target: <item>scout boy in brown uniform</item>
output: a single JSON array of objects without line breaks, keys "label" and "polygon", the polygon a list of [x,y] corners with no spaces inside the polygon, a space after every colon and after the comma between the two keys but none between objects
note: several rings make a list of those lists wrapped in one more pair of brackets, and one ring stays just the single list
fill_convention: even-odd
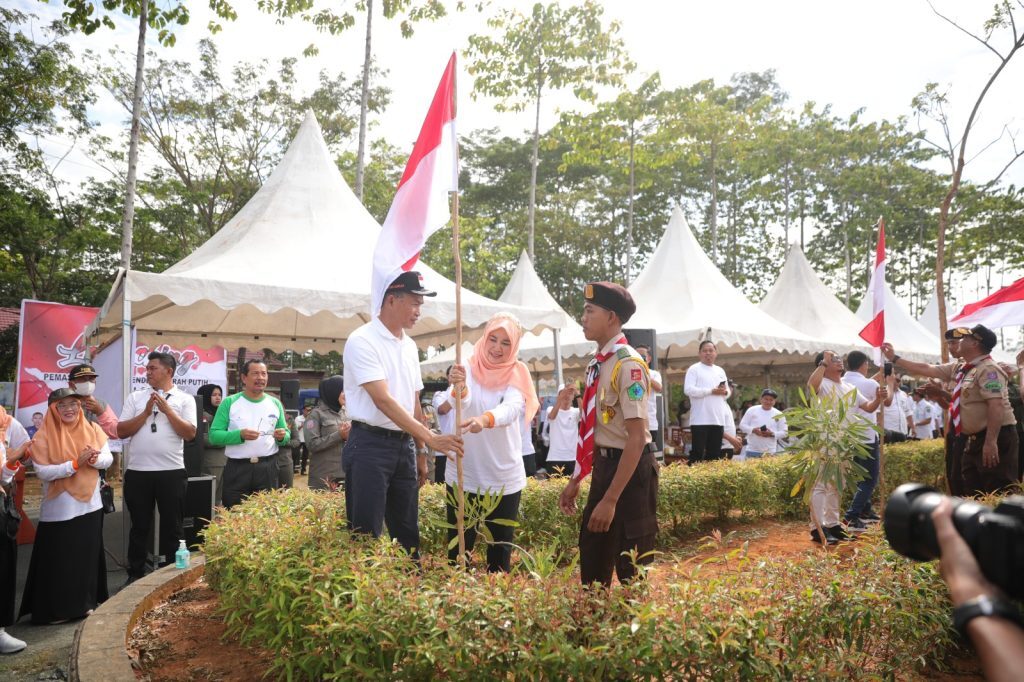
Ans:
[{"label": "scout boy in brown uniform", "polygon": [[996,334],[982,324],[971,328],[957,328],[951,331],[953,336],[960,339],[960,355],[966,362],[931,365],[903,360],[895,352],[890,344],[883,344],[882,353],[894,363],[912,373],[954,382],[950,411],[950,424],[955,436],[964,436],[961,465],[964,493],[972,495],[994,492],[1018,484],[1018,446],[1014,415],[1008,399],[1008,376],[989,355],[997,342]]},{"label": "scout boy in brown uniform", "polygon": [[564,513],[574,515],[581,481],[593,468],[593,478],[583,514],[579,541],[581,577],[583,583],[599,582],[607,586],[611,584],[613,569],[622,584],[636,576],[636,564],[650,563],[657,529],[656,509],[658,476],[654,456],[648,445],[651,441],[647,420],[650,385],[649,370],[640,356],[626,341],[620,329],[637,309],[629,292],[621,286],[610,282],[596,282],[587,285],[584,291],[585,305],[581,322],[586,339],[598,342],[598,353],[588,366],[586,386],[582,401],[576,470],[560,496],[559,505]]}]

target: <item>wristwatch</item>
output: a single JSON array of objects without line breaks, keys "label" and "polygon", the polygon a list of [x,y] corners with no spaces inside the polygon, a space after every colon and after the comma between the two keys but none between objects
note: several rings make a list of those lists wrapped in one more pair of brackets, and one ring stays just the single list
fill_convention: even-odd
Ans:
[{"label": "wristwatch", "polygon": [[898,363],[901,358],[902,357],[898,355],[894,355],[891,361],[894,366]]},{"label": "wristwatch", "polygon": [[1020,627],[1024,628],[1024,622],[1019,611],[1015,605],[1004,599],[982,595],[957,606],[953,611],[953,623],[955,628],[963,637],[967,637],[966,628],[969,622],[978,616],[997,617],[1011,621]]},{"label": "wristwatch", "polygon": [[418,449],[418,451],[417,451],[419,455],[425,456],[429,455],[429,449],[425,447],[423,447]]}]

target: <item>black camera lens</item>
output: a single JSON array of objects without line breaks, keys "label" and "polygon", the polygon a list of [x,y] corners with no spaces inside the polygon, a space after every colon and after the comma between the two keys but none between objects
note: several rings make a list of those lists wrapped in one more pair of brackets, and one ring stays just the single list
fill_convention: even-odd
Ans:
[{"label": "black camera lens", "polygon": [[[953,506],[953,522],[956,529],[973,553],[986,577],[1009,594],[1018,598],[1024,597],[1024,518],[1024,498],[1013,496],[1004,499],[994,510],[971,500],[948,498]],[[886,537],[894,551],[915,560],[924,561],[939,558],[941,554],[931,514],[945,496],[934,488],[918,484],[911,483],[899,486],[890,497],[885,510],[884,527]]]},{"label": "black camera lens", "polygon": [[[926,561],[939,558],[940,553],[931,514],[945,496],[935,489],[921,484],[910,483],[898,487],[891,495],[885,511],[884,528],[886,537],[893,549],[907,557],[920,561]],[[972,547],[977,534],[977,517],[988,509],[974,502],[955,498],[949,498],[953,506],[953,522],[959,532]]]}]

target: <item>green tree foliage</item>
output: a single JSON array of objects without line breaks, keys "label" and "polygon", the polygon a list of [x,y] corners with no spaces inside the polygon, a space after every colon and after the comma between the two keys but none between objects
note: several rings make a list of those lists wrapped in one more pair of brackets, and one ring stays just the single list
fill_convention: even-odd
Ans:
[{"label": "green tree foliage", "polygon": [[532,146],[530,189],[527,222],[529,256],[533,261],[535,234],[537,173],[539,160],[540,116],[543,99],[548,92],[568,88],[581,100],[592,101],[597,97],[596,86],[620,84],[624,75],[633,68],[618,37],[619,25],[612,21],[607,28],[602,24],[603,7],[592,0],[586,0],[583,4],[563,8],[556,3],[536,3],[528,16],[513,9],[502,9],[487,22],[498,36],[473,35],[469,40],[470,74],[475,77],[473,96],[483,95],[498,98],[498,111],[521,111],[532,104],[535,111]]},{"label": "green tree foliage", "polygon": [[[26,137],[43,137],[65,133],[77,135],[89,129],[86,107],[94,101],[89,75],[78,67],[89,59],[89,55],[75,55],[64,40],[69,30],[59,23],[41,27],[33,26],[36,17],[16,10],[0,7],[0,162],[7,171],[40,166],[42,159],[36,148],[26,142]],[[39,34],[38,41],[32,37],[37,30]]]}]

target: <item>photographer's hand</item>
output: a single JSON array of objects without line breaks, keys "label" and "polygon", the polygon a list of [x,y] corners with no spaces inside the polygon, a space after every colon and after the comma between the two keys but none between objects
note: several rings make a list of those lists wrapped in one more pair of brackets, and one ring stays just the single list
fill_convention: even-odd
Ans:
[{"label": "photographer's hand", "polygon": [[[969,547],[956,530],[952,521],[952,506],[948,499],[943,499],[931,514],[941,552],[940,572],[949,587],[954,606],[958,606],[979,596],[1002,597],[1000,590],[983,576],[979,565]],[[975,647],[982,665],[985,679],[991,681],[1008,682],[1019,679],[1020,670],[1024,670],[1024,630],[1008,620],[996,617],[978,617],[972,619],[966,626],[967,633]]]},{"label": "photographer's hand", "polygon": [[981,595],[1002,596],[1001,590],[985,578],[970,548],[956,529],[952,520],[952,506],[948,499],[943,499],[932,513],[932,518],[941,553],[940,572],[949,587],[954,607]]}]

